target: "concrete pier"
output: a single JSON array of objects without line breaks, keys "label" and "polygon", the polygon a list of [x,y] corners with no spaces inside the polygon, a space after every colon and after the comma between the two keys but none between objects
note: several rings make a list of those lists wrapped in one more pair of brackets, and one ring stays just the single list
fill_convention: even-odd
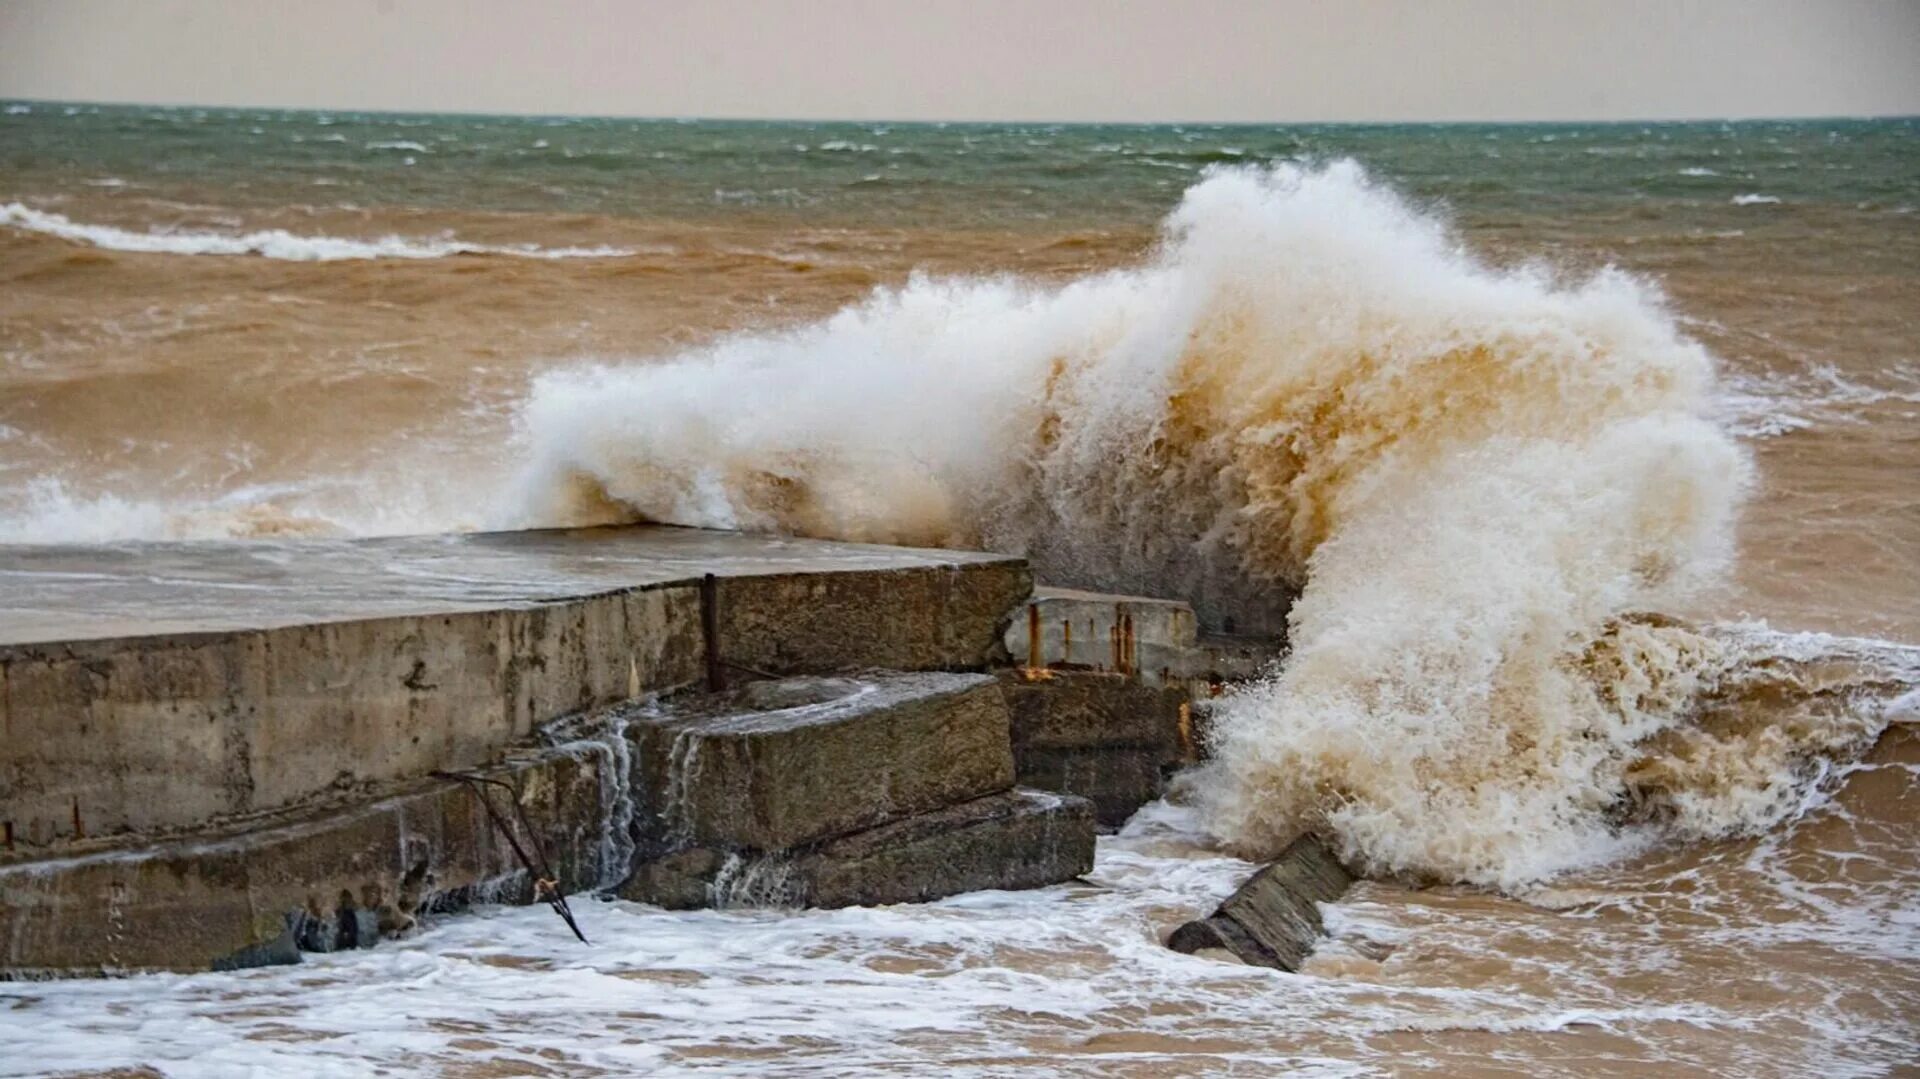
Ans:
[{"label": "concrete pier", "polygon": [[[971,889],[1033,887],[1073,878],[1092,866],[1094,821],[1116,826],[1195,754],[1188,693],[1271,652],[1271,644],[1223,657],[1182,604],[1129,597],[1036,593],[1026,563],[1009,557],[647,527],[488,535],[0,548],[0,978],[220,968],[298,961],[301,952],[368,946],[426,916],[481,900],[527,902],[545,892],[601,891],[669,906],[866,904],[920,901]],[[1039,620],[1104,632],[1119,661],[1109,668],[1023,627]],[[496,779],[498,820],[449,772]]]},{"label": "concrete pier", "polygon": [[904,670],[981,668],[997,655],[1005,618],[1032,590],[1025,563],[1008,558],[655,527],[371,540],[152,544],[0,550],[0,847],[16,851],[128,832],[157,833],[287,808],[330,793],[484,763],[552,718],[698,682],[707,670],[700,583],[714,575],[718,660],[772,674],[879,667]]}]

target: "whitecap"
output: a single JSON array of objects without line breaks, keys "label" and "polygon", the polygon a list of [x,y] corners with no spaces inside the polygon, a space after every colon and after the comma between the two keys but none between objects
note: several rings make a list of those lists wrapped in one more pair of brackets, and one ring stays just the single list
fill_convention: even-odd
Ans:
[{"label": "whitecap", "polygon": [[295,235],[279,228],[249,232],[179,231],[137,232],[112,226],[76,222],[61,214],[32,209],[16,202],[0,206],[0,224],[111,250],[180,255],[254,255],[286,261],[337,261],[391,258],[430,259],[458,255],[494,255],[542,259],[626,257],[636,253],[633,249],[604,246],[541,247],[536,245],[485,245],[450,238],[416,239],[391,235],[374,239]]}]

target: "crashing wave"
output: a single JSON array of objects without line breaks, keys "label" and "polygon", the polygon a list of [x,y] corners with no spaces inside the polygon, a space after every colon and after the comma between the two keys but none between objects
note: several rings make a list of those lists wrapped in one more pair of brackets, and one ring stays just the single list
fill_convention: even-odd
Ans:
[{"label": "crashing wave", "polygon": [[1187,192],[1146,264],[1050,288],[1011,278],[915,279],[799,331],[737,336],[658,362],[584,367],[540,379],[521,418],[534,457],[517,500],[521,523],[632,519],[888,542],[974,546],[1026,554],[1049,581],[1187,597],[1216,622],[1255,603],[1285,613],[1292,651],[1267,679],[1231,695],[1217,710],[1218,761],[1190,784],[1214,831],[1231,847],[1257,855],[1317,826],[1372,869],[1513,887],[1630,850],[1652,821],[1684,834],[1719,834],[1773,822],[1807,776],[1789,749],[1840,753],[1884,723],[1868,702],[1792,735],[1764,768],[1721,743],[1723,765],[1690,770],[1675,763],[1706,751],[1702,712],[1761,662],[1757,648],[1637,615],[1676,607],[1723,572],[1752,465],[1716,417],[1716,361],[1683,333],[1654,287],[1612,269],[1574,280],[1534,267],[1495,269],[1475,260],[1446,226],[1347,164],[1216,170]]}]

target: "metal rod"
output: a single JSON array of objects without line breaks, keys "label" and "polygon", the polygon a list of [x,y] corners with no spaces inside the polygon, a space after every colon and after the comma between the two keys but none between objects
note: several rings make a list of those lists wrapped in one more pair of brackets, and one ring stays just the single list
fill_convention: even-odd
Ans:
[{"label": "metal rod", "polygon": [[719,603],[717,577],[713,574],[706,574],[702,579],[700,590],[700,610],[706,662],[707,688],[709,692],[720,692],[725,690],[725,664],[721,656],[718,607]]},{"label": "metal rod", "polygon": [[[545,901],[563,920],[582,944],[590,943],[578,925],[560,888],[558,880],[540,847],[536,836],[518,799],[518,793],[512,785],[497,779],[464,773],[437,771],[432,773],[436,777],[456,780],[464,784],[482,806],[490,822],[507,840],[516,857],[533,880],[535,901]],[[535,851],[535,857],[530,857],[508,824],[496,809],[485,793],[483,785],[499,787],[508,792],[508,800]]]}]

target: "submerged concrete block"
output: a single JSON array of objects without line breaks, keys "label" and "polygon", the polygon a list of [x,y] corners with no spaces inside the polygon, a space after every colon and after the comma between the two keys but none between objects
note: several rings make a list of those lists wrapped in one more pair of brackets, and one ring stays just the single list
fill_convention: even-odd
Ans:
[{"label": "submerged concrete block", "polygon": [[1352,884],[1354,879],[1321,841],[1309,835],[1298,838],[1274,861],[1256,873],[1208,917],[1183,924],[1167,940],[1168,947],[1188,954],[1207,949],[1225,949],[1246,963],[1298,972],[1324,930],[1318,903],[1338,900]]},{"label": "submerged concrete block", "polygon": [[[533,883],[465,784],[431,779],[369,803],[328,808],[293,820],[260,822],[250,829],[163,842],[110,846],[63,858],[0,863],[0,977],[223,969],[297,961],[300,952],[369,946],[380,936],[406,928],[424,911],[455,909],[474,900],[530,902]],[[545,851],[562,889],[570,892],[598,883],[608,810],[600,770],[609,755],[575,746],[532,755],[483,773],[513,783],[533,834],[515,833]],[[496,805],[518,830],[504,792],[495,790]]]},{"label": "submerged concrete block", "polygon": [[680,849],[637,864],[621,895],[675,909],[710,907],[834,907],[926,901],[973,890],[1033,888],[1061,882],[1091,871],[1094,857],[1094,831],[1090,807],[1083,799],[1014,789],[791,850],[761,854],[725,852],[709,847]]},{"label": "submerged concrete block", "polygon": [[853,679],[804,679],[751,685],[735,692],[661,709],[633,709],[621,713],[634,749],[639,841],[652,852],[688,845],[769,851],[868,827],[1007,789],[1015,779],[1004,705],[993,677],[931,672],[915,674],[872,674]]}]

